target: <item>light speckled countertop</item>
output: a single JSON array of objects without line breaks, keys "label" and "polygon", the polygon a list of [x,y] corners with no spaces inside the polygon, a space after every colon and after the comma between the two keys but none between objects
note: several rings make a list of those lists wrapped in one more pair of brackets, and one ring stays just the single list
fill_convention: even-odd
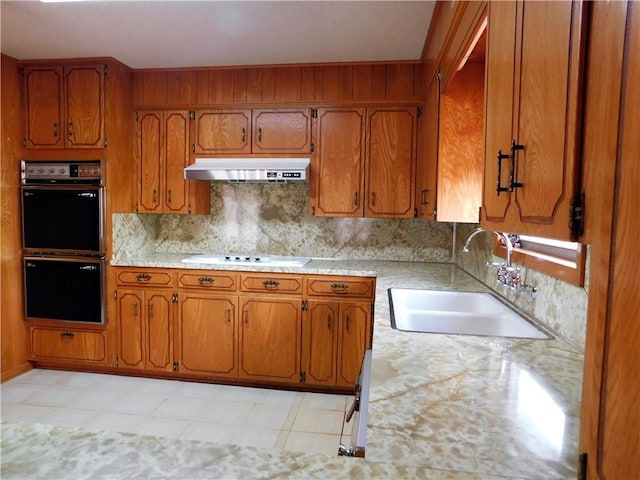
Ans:
[{"label": "light speckled countertop", "polygon": [[[241,453],[232,445],[198,445],[194,442],[113,433],[91,434],[93,445],[119,444],[123,452],[110,451],[119,459],[108,458],[109,466],[127,472],[127,464],[136,463],[139,476],[211,477],[394,478],[575,478],[583,358],[580,352],[562,340],[531,340],[401,332],[390,327],[387,289],[393,287],[489,291],[486,287],[452,264],[374,261],[314,260],[304,267],[268,269],[276,272],[377,276],[373,348],[373,360],[368,422],[366,458],[360,459],[243,448]],[[111,263],[115,266],[222,269],[217,266],[184,264],[180,260],[186,255],[156,254]],[[41,435],[56,435],[61,449],[68,441],[91,456],[91,447],[81,445],[87,433],[43,426]],[[21,425],[3,425],[3,452],[7,435],[30,436],[35,446],[22,446],[25,455],[43,455],[42,448],[35,445],[39,434]],[[56,461],[62,473],[64,464],[54,458],[55,452],[44,462],[54,462],[46,474],[56,474]],[[94,458],[95,472],[104,471],[106,457]],[[235,268],[239,270],[264,271],[265,267]],[[171,470],[159,470],[158,463],[171,464]],[[127,444],[136,451],[127,453]],[[204,453],[208,460],[202,465]]]}]

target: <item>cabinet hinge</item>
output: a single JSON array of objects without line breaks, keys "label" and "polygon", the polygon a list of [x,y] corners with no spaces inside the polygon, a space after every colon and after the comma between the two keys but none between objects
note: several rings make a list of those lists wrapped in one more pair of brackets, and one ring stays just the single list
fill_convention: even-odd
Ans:
[{"label": "cabinet hinge", "polygon": [[310,146],[310,152],[313,153],[315,149],[315,147],[314,143],[311,143]]},{"label": "cabinet hinge", "polygon": [[114,290],[113,296],[115,300],[116,299],[118,298],[117,294],[117,290]]},{"label": "cabinet hinge", "polygon": [[586,480],[587,476],[588,454],[583,452],[583,453],[579,454],[578,463],[578,474],[577,476],[578,480]]},{"label": "cabinet hinge", "polygon": [[306,372],[301,372],[300,375],[300,381],[301,383],[305,383],[306,381]]},{"label": "cabinet hinge", "polygon": [[416,208],[414,208],[414,218],[417,218],[418,216],[418,209]]},{"label": "cabinet hinge", "polygon": [[442,80],[442,73],[440,69],[439,68],[436,76],[436,77],[439,82]]},{"label": "cabinet hinge", "polygon": [[179,364],[178,362],[174,362],[172,368],[173,372],[178,372],[179,370]]},{"label": "cabinet hinge", "polygon": [[193,153],[195,153],[195,144],[192,144],[191,148]]},{"label": "cabinet hinge", "polygon": [[316,117],[317,119],[317,110],[316,108],[312,108],[311,111],[311,117],[315,119]]},{"label": "cabinet hinge", "polygon": [[195,111],[189,111],[189,120],[195,120]]},{"label": "cabinet hinge", "polygon": [[188,214],[191,214],[192,212],[192,208],[191,204],[188,204]]},{"label": "cabinet hinge", "polygon": [[422,111],[421,107],[417,107],[417,117],[421,117],[422,113]]},{"label": "cabinet hinge", "polygon": [[116,356],[115,361],[115,367],[118,367],[119,365],[119,357]]},{"label": "cabinet hinge", "polygon": [[308,311],[309,305],[308,306],[308,301],[302,301],[301,305],[301,309],[304,311]]},{"label": "cabinet hinge", "polygon": [[105,76],[107,76],[109,71],[109,69],[108,65],[103,65],[103,72]]},{"label": "cabinet hinge", "polygon": [[172,302],[174,303],[178,303],[178,295],[177,293],[173,293],[172,296]]},{"label": "cabinet hinge", "polygon": [[584,231],[584,219],[585,197],[585,192],[581,191],[577,197],[573,197],[570,202],[569,215],[569,226],[573,234],[577,237],[582,235]]},{"label": "cabinet hinge", "polygon": [[136,110],[135,115],[135,121],[138,122],[139,122],[139,114]]},{"label": "cabinet hinge", "polygon": [[105,149],[106,148],[108,147],[108,138],[105,138],[103,145]]}]

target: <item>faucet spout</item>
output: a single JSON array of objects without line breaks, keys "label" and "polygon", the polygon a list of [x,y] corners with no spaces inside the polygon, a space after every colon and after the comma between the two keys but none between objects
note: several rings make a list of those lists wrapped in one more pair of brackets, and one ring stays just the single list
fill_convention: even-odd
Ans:
[{"label": "faucet spout", "polygon": [[511,265],[511,256],[513,248],[513,244],[509,238],[505,233],[497,231],[490,230],[486,230],[480,227],[471,232],[467,237],[464,244],[462,251],[468,254],[469,250],[469,245],[472,239],[478,234],[482,232],[492,232],[504,241],[507,250],[506,255],[506,261],[505,266],[509,268]]}]

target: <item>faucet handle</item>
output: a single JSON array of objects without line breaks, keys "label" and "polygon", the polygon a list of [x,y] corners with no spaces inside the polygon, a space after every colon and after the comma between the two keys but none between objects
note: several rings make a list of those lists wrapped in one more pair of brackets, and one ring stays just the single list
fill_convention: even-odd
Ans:
[{"label": "faucet handle", "polygon": [[489,267],[500,267],[504,265],[504,263],[496,262],[486,262],[486,266]]}]

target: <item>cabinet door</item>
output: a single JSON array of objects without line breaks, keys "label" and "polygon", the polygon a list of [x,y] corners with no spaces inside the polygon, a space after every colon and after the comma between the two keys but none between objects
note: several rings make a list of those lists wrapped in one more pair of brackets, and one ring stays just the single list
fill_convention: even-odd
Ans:
[{"label": "cabinet door", "polygon": [[438,147],[439,109],[440,99],[439,90],[440,80],[434,80],[427,93],[423,112],[418,122],[419,133],[417,146],[416,185],[415,201],[417,217],[432,220],[436,219]]},{"label": "cabinet door", "polygon": [[370,347],[370,340],[371,304],[365,303],[340,303],[340,319],[341,323],[338,340],[337,386],[354,386],[361,367],[362,361],[366,348]]},{"label": "cabinet door", "polygon": [[145,369],[144,354],[144,336],[145,332],[144,323],[144,290],[117,290],[117,297],[118,349],[119,367],[126,368]]},{"label": "cabinet door", "polygon": [[24,70],[24,79],[26,106],[26,148],[64,148],[63,97],[63,67],[47,66],[30,67],[26,66]]},{"label": "cabinet door", "polygon": [[413,218],[414,169],[416,133],[416,107],[381,107],[368,109],[366,188],[365,217]]},{"label": "cabinet door", "polygon": [[582,61],[581,32],[585,6],[580,2],[524,2],[519,6],[522,10],[522,43],[518,50],[521,54],[519,65],[519,110],[516,140],[524,148],[516,153],[516,180],[524,186],[515,190],[515,201],[520,221],[528,225],[526,230],[542,236],[571,238],[572,234],[568,225],[567,214],[576,187],[579,123],[579,84],[581,80]]},{"label": "cabinet door", "polygon": [[138,212],[145,213],[162,212],[161,193],[164,187],[161,182],[163,171],[164,158],[162,129],[163,125],[163,112],[142,112],[137,115],[138,151],[139,170],[138,175]]},{"label": "cabinet door", "polygon": [[30,327],[30,334],[31,360],[45,359],[51,361],[71,361],[75,364],[79,362],[85,362],[93,364],[105,364],[107,347],[106,331],[85,331],[75,328],[64,329],[60,328]]},{"label": "cabinet door", "polygon": [[297,299],[279,299],[263,297],[242,298],[241,305],[240,354],[240,365],[239,376],[246,379],[265,380],[290,383],[299,381],[300,371],[300,344],[301,302]]},{"label": "cabinet door", "polygon": [[[583,65],[585,4],[581,2],[492,2],[489,6],[487,65],[486,136],[485,170],[482,225],[487,228],[567,240],[574,238],[568,220],[569,206],[577,190],[579,128],[580,124],[580,93]],[[502,187],[508,190],[498,192],[498,176]]]},{"label": "cabinet door", "polygon": [[308,310],[303,319],[303,368],[306,373],[306,383],[313,385],[327,385],[334,386],[336,382],[337,348],[337,341],[339,326],[339,317],[338,302],[326,301],[316,301],[310,300]]},{"label": "cabinet door", "polygon": [[168,292],[161,292],[145,291],[146,317],[145,333],[146,347],[146,369],[154,371],[172,371],[173,365],[173,343],[172,339],[173,327],[173,310],[172,293]]},{"label": "cabinet door", "polygon": [[212,376],[237,377],[237,310],[238,302],[237,297],[225,297],[194,293],[180,294],[179,322],[177,335],[179,367],[180,371],[184,373]]},{"label": "cabinet door", "polygon": [[316,216],[345,217],[362,217],[364,212],[363,208],[365,133],[366,118],[364,108],[318,108],[316,150],[311,168],[311,196],[312,214]]},{"label": "cabinet door", "polygon": [[252,153],[307,154],[311,152],[311,114],[310,109],[285,110],[279,109],[270,110],[266,109],[254,109],[252,113],[252,130],[253,134],[252,147]]},{"label": "cabinet door", "polygon": [[497,229],[503,229],[511,199],[509,191],[497,191],[508,186],[510,169],[510,145],[513,122],[516,28],[516,2],[490,2],[489,7],[487,33],[485,103],[485,161],[482,216],[483,225],[497,225]]},{"label": "cabinet door", "polygon": [[197,154],[244,154],[251,153],[251,110],[210,110],[208,111],[196,111],[195,116],[193,140],[193,151]]},{"label": "cabinet door", "polygon": [[164,112],[164,130],[163,143],[164,157],[163,185],[164,201],[163,212],[168,213],[188,213],[189,203],[188,189],[189,184],[184,178],[184,168],[189,165],[189,120],[187,111]]},{"label": "cabinet door", "polygon": [[104,67],[100,65],[86,65],[82,66],[73,66],[65,67],[65,92],[67,121],[66,126],[66,148],[104,148],[104,136],[103,132],[104,118],[103,108],[104,104],[103,94],[104,90]]}]

